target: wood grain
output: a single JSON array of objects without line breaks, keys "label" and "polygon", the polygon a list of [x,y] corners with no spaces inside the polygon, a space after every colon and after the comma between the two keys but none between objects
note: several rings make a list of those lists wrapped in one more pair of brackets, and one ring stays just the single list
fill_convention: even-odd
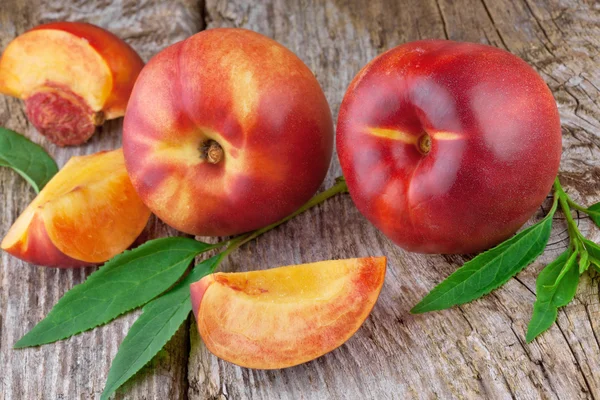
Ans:
[{"label": "wood grain", "polygon": [[[385,286],[373,313],[354,337],[336,351],[304,365],[280,371],[255,371],[237,367],[217,359],[205,349],[193,326],[185,325],[162,353],[117,395],[137,399],[331,399],[480,398],[559,399],[600,398],[600,309],[597,276],[584,275],[575,301],[559,312],[558,324],[530,345],[523,342],[534,299],[535,277],[544,265],[566,247],[565,225],[557,215],[550,247],[540,259],[506,286],[481,300],[444,312],[413,316],[407,311],[427,292],[469,258],[461,256],[429,256],[407,253],[393,245],[358,213],[348,196],[336,197],[235,252],[223,265],[224,270],[249,270],[335,258],[387,255],[389,263]],[[594,0],[383,0],[361,1],[207,0],[206,4],[183,0],[177,2],[61,0],[39,3],[22,0],[5,0],[0,9],[0,44],[3,49],[12,38],[37,23],[60,19],[89,21],[108,28],[132,44],[146,60],[165,46],[206,27],[236,26],[252,29],[274,38],[298,54],[316,74],[336,115],[345,89],[358,70],[376,55],[403,42],[424,38],[444,38],[486,43],[507,49],[531,63],[545,79],[557,99],[563,126],[563,156],[561,178],[568,192],[579,202],[590,204],[600,200],[600,67],[600,8]],[[1,254],[0,325],[0,399],[98,398],[117,347],[136,317],[133,313],[106,326],[53,345],[22,351],[11,350],[12,344],[48,312],[64,292],[84,279],[91,270],[60,271],[30,266]],[[0,124],[24,133],[50,150],[61,166],[71,156],[119,146],[122,121],[111,122],[87,145],[73,149],[59,149],[44,141],[27,123],[20,101],[0,96]],[[4,233],[34,194],[15,173],[0,169],[0,234]],[[600,232],[582,215],[580,229],[592,239],[600,242]],[[155,220],[147,229],[150,236],[174,233]],[[341,171],[336,159],[323,186],[329,186]],[[532,222],[543,215],[542,208]]]},{"label": "wood grain", "polygon": [[[339,197],[294,220],[233,255],[223,268],[233,270],[264,268],[325,259],[387,254],[390,264],[381,297],[367,322],[352,339],[335,351],[311,363],[280,371],[253,371],[233,366],[209,354],[192,327],[189,375],[190,399],[222,398],[241,399],[286,399],[523,398],[592,398],[600,396],[600,349],[596,340],[598,325],[598,281],[586,276],[575,301],[560,312],[559,324],[529,346],[523,342],[534,299],[535,278],[540,269],[566,246],[564,224],[557,220],[552,244],[542,258],[505,287],[478,302],[443,312],[414,316],[407,312],[420,298],[467,259],[460,256],[429,256],[406,253],[394,246],[359,215],[348,197]],[[543,75],[557,97],[564,127],[563,180],[574,197],[588,203],[599,201],[600,185],[598,181],[600,113],[597,101],[600,76],[598,72],[600,11],[592,2],[474,1],[370,1],[367,6],[357,1],[256,2],[207,0],[206,27],[235,26],[252,29],[273,37],[298,54],[314,72],[324,88],[335,116],[348,83],[363,65],[378,54],[405,41],[427,38],[446,38],[486,43],[507,49],[531,63]],[[600,237],[587,219],[581,219],[582,229],[597,241]],[[327,184],[341,171],[336,161],[331,168]]]}]

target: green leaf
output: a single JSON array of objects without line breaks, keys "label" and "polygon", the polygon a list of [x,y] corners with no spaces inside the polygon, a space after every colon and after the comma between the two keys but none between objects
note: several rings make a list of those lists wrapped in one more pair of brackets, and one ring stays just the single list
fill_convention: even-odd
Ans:
[{"label": "green leaf", "polygon": [[574,298],[579,280],[579,269],[577,266],[577,253],[570,253],[566,251],[555,260],[544,268],[536,280],[536,301],[534,305],[532,317],[528,326],[526,337],[526,341],[529,342],[552,326],[552,324],[556,321],[558,308],[567,305]]},{"label": "green leaf", "polygon": [[58,168],[55,162],[42,147],[34,143],[19,133],[0,127],[0,166],[10,167],[22,176],[34,189],[38,193],[54,175],[58,172]]},{"label": "green leaf", "polygon": [[540,334],[548,329],[555,321],[557,317],[557,308],[548,301],[544,302],[535,301],[533,309],[533,315],[527,329],[526,340],[528,344]]},{"label": "green leaf", "polygon": [[587,239],[583,238],[582,241],[588,254],[588,260],[590,264],[594,266],[594,268],[600,273],[600,246],[597,244]]},{"label": "green leaf", "polygon": [[112,393],[128,380],[157,354],[175,333],[186,319],[192,309],[190,299],[190,284],[213,272],[220,261],[220,255],[217,255],[198,264],[185,279],[164,295],[150,302],[143,308],[143,312],[138,319],[132,326],[119,348],[118,352],[113,361],[101,399],[108,399]]},{"label": "green leaf", "polygon": [[550,237],[552,218],[555,208],[542,221],[528,228],[497,246],[479,255],[457,270],[437,286],[412,309],[410,313],[421,313],[449,308],[456,305],[467,303],[480,297],[501,286],[537,258],[543,251]]},{"label": "green leaf", "polygon": [[571,256],[567,261],[556,282],[550,289],[555,291],[552,297],[552,304],[558,308],[566,305],[571,302],[575,295],[579,280],[579,270],[577,266],[577,255]]},{"label": "green leaf", "polygon": [[536,299],[541,302],[550,301],[553,293],[546,288],[550,287],[555,284],[557,278],[560,274],[564,266],[569,258],[571,254],[568,250],[559,255],[556,259],[546,266],[539,274],[536,280]]},{"label": "green leaf", "polygon": [[585,250],[583,250],[580,255],[579,262],[579,273],[581,274],[586,271],[589,267],[590,263],[589,257],[589,253]]},{"label": "green leaf", "polygon": [[596,203],[589,207],[588,207],[586,212],[598,227],[600,227],[600,203]]},{"label": "green leaf", "polygon": [[584,244],[585,248],[588,253],[590,258],[594,258],[598,260],[600,260],[600,246],[597,244],[587,239],[583,238],[582,243]]},{"label": "green leaf", "polygon": [[184,273],[196,255],[216,247],[190,238],[180,237],[170,237],[149,241],[133,250],[124,252],[109,261],[97,271],[90,275],[85,282],[74,287],[62,297],[45,318],[14,345],[15,349],[49,343],[66,338],[105,323],[130,310],[145,304],[171,287]]}]

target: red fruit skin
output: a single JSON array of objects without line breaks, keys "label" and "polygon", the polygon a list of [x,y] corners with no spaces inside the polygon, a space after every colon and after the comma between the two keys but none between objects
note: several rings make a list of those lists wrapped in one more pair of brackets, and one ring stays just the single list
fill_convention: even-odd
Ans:
[{"label": "red fruit skin", "polygon": [[[548,194],[558,171],[561,154],[561,132],[559,115],[553,96],[541,77],[523,60],[505,51],[485,45],[438,40],[411,42],[390,50],[376,58],[362,69],[349,86],[340,109],[337,128],[337,151],[352,199],[362,214],[396,244],[409,251],[446,254],[479,252],[493,246],[514,234],[533,214]],[[419,150],[418,139],[426,132],[431,139],[431,150],[426,154]]]},{"label": "red fruit skin", "polygon": [[[163,221],[180,231],[201,236],[226,236],[254,230],[279,220],[297,209],[315,193],[326,175],[331,159],[333,144],[333,124],[330,110],[323,92],[313,74],[296,55],[273,40],[249,30],[222,28],[206,30],[167,48],[152,58],[142,71],[134,87],[125,118],[123,130],[123,147],[127,169],[133,184],[144,203]],[[206,140],[214,140],[222,146],[225,155],[219,163],[212,164],[201,158],[201,149]]]}]

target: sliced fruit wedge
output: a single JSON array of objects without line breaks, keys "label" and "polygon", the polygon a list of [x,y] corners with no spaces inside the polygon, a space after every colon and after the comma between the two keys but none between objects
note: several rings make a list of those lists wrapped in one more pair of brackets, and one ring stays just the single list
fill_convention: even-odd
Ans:
[{"label": "sliced fruit wedge", "polygon": [[190,286],[193,310],[197,320],[198,330],[208,349],[217,357],[244,367],[260,369],[276,369],[294,366],[312,360],[333,350],[348,340],[359,328],[368,316],[377,300],[384,281],[386,266],[386,257],[326,261],[243,273],[216,273],[205,277]]},{"label": "sliced fruit wedge", "polygon": [[19,217],[10,229],[1,244],[1,248],[11,254],[25,261],[44,266],[63,267],[73,267],[90,265],[104,262],[128,248],[135,240],[146,226],[150,212],[137,195],[126,172],[122,149],[72,158],[52,179]]}]

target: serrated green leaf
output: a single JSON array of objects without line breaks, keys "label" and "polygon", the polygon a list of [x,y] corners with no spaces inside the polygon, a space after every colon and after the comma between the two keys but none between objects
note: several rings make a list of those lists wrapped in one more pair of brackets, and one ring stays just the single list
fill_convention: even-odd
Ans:
[{"label": "serrated green leaf", "polygon": [[22,176],[34,189],[38,193],[54,175],[58,172],[58,168],[55,162],[42,147],[32,142],[24,136],[18,133],[0,126],[0,166],[10,167]]},{"label": "serrated green leaf", "polygon": [[128,311],[145,304],[172,286],[184,273],[196,255],[216,247],[190,238],[180,237],[170,237],[149,241],[135,249],[116,256],[95,272],[83,283],[74,287],[62,297],[45,318],[14,345],[15,349],[49,343],[66,338],[105,323]]},{"label": "serrated green leaf", "polygon": [[410,313],[421,313],[445,309],[457,305],[467,303],[480,297],[501,286],[537,258],[543,251],[549,239],[554,211],[552,211],[540,222],[528,228],[497,246],[479,255],[457,270],[437,286],[412,309]]},{"label": "serrated green leaf", "polygon": [[536,280],[536,299],[541,302],[551,301],[551,299],[553,292],[546,289],[555,284],[556,280],[570,256],[571,254],[569,250],[567,250],[559,255],[555,260],[542,269]]},{"label": "serrated green leaf", "polygon": [[528,326],[526,337],[527,344],[530,342],[553,325],[557,317],[557,308],[548,301],[546,302],[540,302],[536,301],[533,310],[533,316]]},{"label": "serrated green leaf", "polygon": [[600,203],[596,203],[589,207],[588,207],[586,212],[598,227],[600,227]]},{"label": "serrated green leaf", "polygon": [[143,312],[138,319],[132,326],[119,348],[118,352],[113,361],[101,399],[108,399],[111,394],[134,375],[156,355],[176,332],[192,310],[190,299],[190,284],[197,281],[214,270],[220,261],[220,255],[217,255],[198,264],[185,279],[164,295],[150,302],[143,308]]},{"label": "serrated green leaf", "polygon": [[532,317],[528,326],[526,337],[526,341],[529,342],[552,326],[556,319],[558,308],[567,305],[574,298],[579,281],[579,270],[577,266],[577,253],[570,253],[566,251],[555,260],[544,268],[536,280],[536,301],[534,304]]}]

